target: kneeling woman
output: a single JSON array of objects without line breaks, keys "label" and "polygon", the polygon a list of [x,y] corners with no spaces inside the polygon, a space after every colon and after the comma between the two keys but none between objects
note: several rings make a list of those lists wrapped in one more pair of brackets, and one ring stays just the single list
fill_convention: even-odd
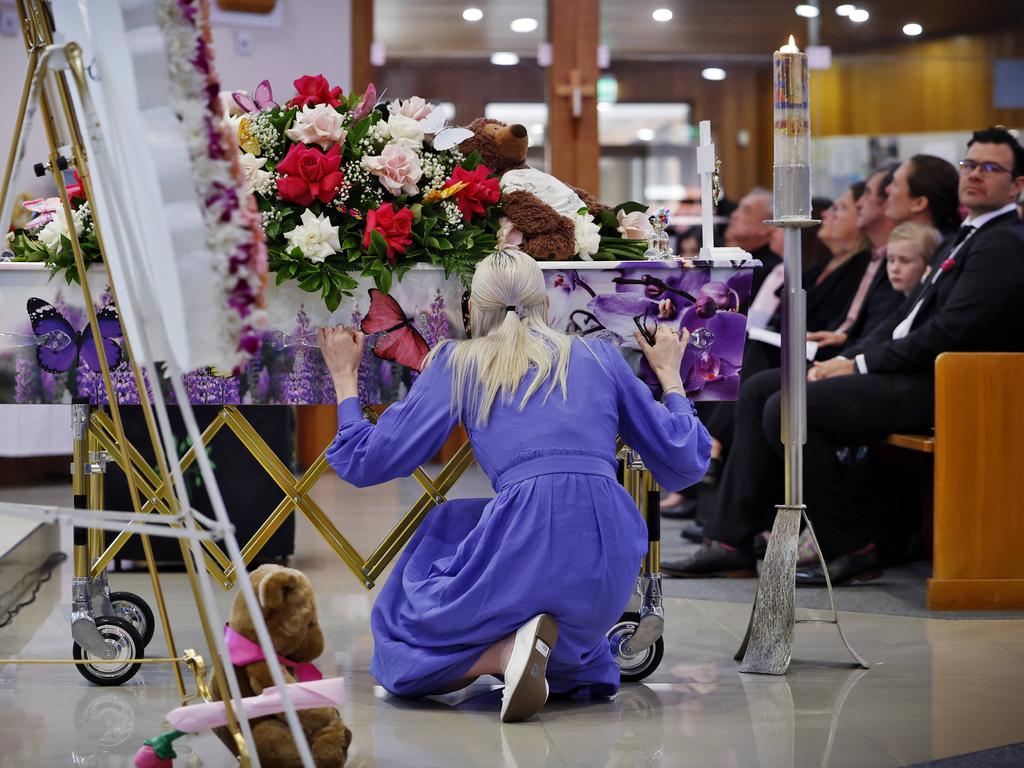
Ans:
[{"label": "kneeling woman", "polygon": [[375,426],[363,419],[358,398],[357,373],[365,342],[360,332],[342,327],[321,330],[319,341],[337,389],[339,430],[326,457],[339,476],[360,488],[408,475],[437,452],[456,423],[465,424],[476,458],[498,494],[492,499],[449,501],[433,509],[413,536],[374,605],[371,622],[375,645],[370,673],[390,692],[407,697],[456,691],[484,673],[505,676],[501,717],[505,723],[524,719],[539,711],[550,692],[603,696],[617,691],[620,674],[604,634],[619,618],[631,594],[646,547],[646,525],[628,494],[616,481],[616,434],[640,453],[660,484],[683,489],[703,477],[711,443],[681,385],[679,370],[688,334],[660,326],[653,348],[637,337],[666,394],[659,404],[611,344],[571,339],[549,327],[543,272],[528,254],[513,251],[492,254],[478,265],[472,283],[470,311],[472,339],[438,344],[404,401],[387,409]]}]

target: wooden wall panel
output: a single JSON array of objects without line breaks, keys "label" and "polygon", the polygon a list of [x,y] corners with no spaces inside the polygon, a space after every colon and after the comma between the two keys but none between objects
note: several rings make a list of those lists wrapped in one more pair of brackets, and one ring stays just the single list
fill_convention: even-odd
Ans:
[{"label": "wooden wall panel", "polygon": [[832,70],[812,72],[812,130],[815,135],[886,134],[910,132],[966,130],[997,124],[1013,127],[1024,126],[1024,109],[996,110],[993,106],[993,59],[1024,57],[1024,32],[1024,27],[986,35],[962,36],[910,44],[878,50],[868,54],[836,57]]}]

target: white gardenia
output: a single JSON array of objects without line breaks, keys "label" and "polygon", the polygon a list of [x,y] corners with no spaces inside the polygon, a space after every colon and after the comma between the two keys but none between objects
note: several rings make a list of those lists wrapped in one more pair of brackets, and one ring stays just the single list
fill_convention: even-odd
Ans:
[{"label": "white gardenia", "polygon": [[392,114],[388,120],[388,127],[391,137],[394,142],[417,148],[422,145],[424,134],[419,121],[401,114]]},{"label": "white gardenia", "polygon": [[268,158],[258,157],[251,153],[247,152],[240,155],[240,162],[249,191],[254,192],[262,188],[274,174],[270,172],[262,170],[268,161]]},{"label": "white gardenia", "polygon": [[[69,231],[62,205],[54,211],[54,216],[37,234],[37,239],[53,252],[59,252],[61,236],[67,236]],[[80,220],[75,219],[75,230],[77,235],[82,235],[83,225]]]},{"label": "white gardenia", "polygon": [[298,247],[306,258],[317,263],[323,262],[327,256],[341,251],[341,247],[338,228],[332,225],[327,216],[318,216],[307,208],[301,216],[301,224],[283,235],[293,247]]}]

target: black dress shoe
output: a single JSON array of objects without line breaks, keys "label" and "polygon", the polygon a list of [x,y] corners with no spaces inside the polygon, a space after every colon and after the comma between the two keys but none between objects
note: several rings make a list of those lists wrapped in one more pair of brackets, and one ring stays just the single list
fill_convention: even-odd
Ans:
[{"label": "black dress shoe", "polygon": [[756,576],[756,562],[751,554],[737,549],[724,547],[720,542],[705,541],[701,548],[688,558],[680,561],[664,561],[660,564],[664,575],[682,577],[715,577],[744,578]]},{"label": "black dress shoe", "polygon": [[[849,583],[853,581],[867,581],[878,578],[882,575],[882,562],[877,548],[873,546],[869,551],[859,554],[851,553],[835,558],[827,563],[829,578],[833,587]],[[826,586],[825,576],[819,563],[813,567],[796,571],[795,581],[798,586]]]},{"label": "black dress shoe", "polygon": [[696,498],[684,498],[680,504],[660,510],[661,516],[666,519],[689,519],[694,517],[698,508],[698,502]]},{"label": "black dress shoe", "polygon": [[705,540],[703,524],[695,523],[694,524],[684,527],[680,533],[681,537],[694,543],[701,543]]}]

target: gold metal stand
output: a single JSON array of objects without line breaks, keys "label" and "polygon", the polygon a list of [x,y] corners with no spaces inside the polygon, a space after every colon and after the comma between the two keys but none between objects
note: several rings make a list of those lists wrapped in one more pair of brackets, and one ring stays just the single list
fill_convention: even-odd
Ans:
[{"label": "gold metal stand", "polygon": [[[429,511],[446,500],[445,495],[474,461],[469,443],[464,443],[434,479],[420,466],[413,474],[424,489],[423,493],[368,557],[364,558],[353,546],[310,495],[314,486],[328,468],[324,451],[297,480],[235,406],[224,406],[216,419],[202,433],[201,444],[204,451],[222,429],[227,428],[285,494],[280,503],[253,536],[242,548],[242,558],[247,566],[259,553],[284,522],[296,509],[301,512],[365,587],[371,590],[379,576],[408,540]],[[111,450],[117,443],[112,421],[106,414],[97,413],[89,426],[98,445],[112,453],[111,458],[132,478],[146,498],[139,511],[175,514],[173,502],[166,483],[153,470],[134,447],[129,445],[130,459],[126,464]],[[236,580],[235,568],[223,551],[213,541],[203,541],[206,568],[226,588],[230,588]],[[127,529],[121,533],[93,560],[92,573],[102,572],[133,534]],[[192,446],[181,458],[180,467],[183,473],[196,459],[198,447]],[[367,408],[366,416],[375,422],[376,414]]]},{"label": "gold metal stand", "polygon": [[[87,199],[95,200],[85,144],[78,125],[66,72],[60,68],[44,75],[47,81],[37,92],[41,116],[49,147],[49,168],[53,174],[67,223],[73,221],[70,198],[60,168],[75,167]],[[86,440],[100,446],[123,467],[132,466],[132,449],[126,438],[104,348],[81,244],[73,225],[67,233],[83,293],[84,304],[95,343],[110,411],[107,436],[114,439],[103,441],[100,432],[93,432],[90,423],[76,441],[73,474],[76,505],[81,505],[88,484],[94,495],[102,494],[102,479],[84,480],[88,448]],[[16,0],[28,62],[10,153],[6,164],[0,198],[6,200],[10,194],[26,119],[34,108],[31,97],[37,68],[53,44],[48,8],[42,0]],[[214,635],[191,558],[184,539],[178,539],[207,645],[211,650],[214,677],[224,702],[229,729],[240,749],[240,765],[249,765],[248,751],[236,717],[222,662],[216,651]],[[188,698],[179,664],[183,660],[197,676],[197,692],[202,696],[206,687],[199,675],[206,670],[202,659],[190,650],[179,656],[174,646],[173,635],[150,543],[144,535],[142,544],[170,656],[160,661],[173,663],[178,690],[183,700]],[[153,487],[166,489],[163,498],[169,510],[177,515],[178,503],[171,491],[172,482],[160,443],[141,372],[125,336],[124,343],[141,399],[147,428],[158,463],[159,483],[154,478]],[[74,563],[75,577],[93,580],[104,571],[102,535],[94,531],[76,541]],[[71,42],[62,49],[80,98],[87,95],[85,67],[79,46]],[[135,472],[125,471],[134,511],[142,512]],[[99,211],[94,208],[92,216],[100,253],[105,255]],[[61,156],[61,128],[70,140],[71,159]],[[110,281],[115,307],[119,307],[112,280]],[[139,663],[156,661],[140,659],[126,661]],[[8,660],[20,664],[27,660]]]}]

